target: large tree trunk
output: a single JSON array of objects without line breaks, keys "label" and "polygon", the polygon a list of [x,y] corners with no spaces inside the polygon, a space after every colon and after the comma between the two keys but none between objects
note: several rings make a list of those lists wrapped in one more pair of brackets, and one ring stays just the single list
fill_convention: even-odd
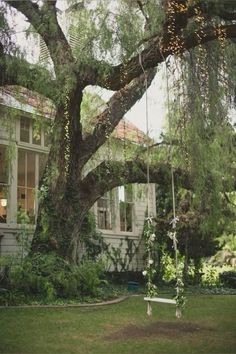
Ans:
[{"label": "large tree trunk", "polygon": [[[54,133],[52,137],[52,143],[44,175],[40,184],[38,216],[34,235],[31,248],[31,252],[55,252],[60,255],[69,259],[76,260],[78,257],[77,252],[75,257],[74,247],[78,248],[74,243],[78,243],[80,230],[83,220],[93,203],[89,198],[85,201],[82,197],[80,182],[82,170],[79,165],[80,161],[79,149],[81,137],[79,114],[78,110],[73,110],[67,105],[62,104],[57,110],[54,126]],[[77,103],[82,100],[81,92],[76,98]]]},{"label": "large tree trunk", "polygon": [[51,195],[40,205],[39,214],[35,232],[32,243],[31,250],[33,252],[40,252],[47,253],[54,252],[75,262],[79,259],[80,232],[84,218],[89,209],[88,207],[88,203],[85,205],[68,197],[61,200],[55,201],[54,195]]}]

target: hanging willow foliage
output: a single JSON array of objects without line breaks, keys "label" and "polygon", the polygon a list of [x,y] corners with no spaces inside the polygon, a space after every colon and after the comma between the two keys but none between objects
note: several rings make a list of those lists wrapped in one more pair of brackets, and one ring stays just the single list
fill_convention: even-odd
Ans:
[{"label": "hanging willow foliage", "polygon": [[176,59],[170,66],[174,96],[171,106],[171,114],[172,134],[178,141],[175,151],[175,163],[189,171],[194,180],[194,207],[206,216],[202,225],[202,231],[216,231],[222,216],[222,192],[230,190],[232,182],[231,176],[235,154],[233,148],[234,131],[230,119],[229,110],[232,99],[232,87],[235,87],[235,77],[229,74],[233,64],[229,59],[233,51],[230,43],[226,42],[223,32],[218,41],[199,46],[191,50],[180,59]]}]

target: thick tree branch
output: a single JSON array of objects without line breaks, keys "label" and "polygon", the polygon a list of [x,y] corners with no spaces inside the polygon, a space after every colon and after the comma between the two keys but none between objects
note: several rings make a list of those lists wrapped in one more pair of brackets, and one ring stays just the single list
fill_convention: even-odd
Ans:
[{"label": "thick tree branch", "polygon": [[92,133],[85,138],[80,148],[81,156],[83,156],[83,161],[80,162],[83,166],[90,158],[98,149],[98,148],[104,144],[107,138],[112,132],[127,111],[141,98],[145,91],[147,86],[149,87],[156,73],[156,69],[152,69],[147,73],[146,80],[144,75],[142,75],[138,78],[135,79],[128,85],[114,94],[108,102],[107,107],[103,112],[96,117],[96,121],[97,123]]},{"label": "thick tree branch", "polygon": [[196,2],[193,6],[189,6],[187,10],[187,15],[189,19],[195,16],[200,10],[200,13],[204,16],[210,18],[208,17],[216,16],[220,18],[225,21],[232,21],[236,19],[236,8],[235,10],[230,12],[226,10],[228,6],[232,6],[232,1],[227,0],[223,0],[220,7],[219,4],[216,4],[215,0],[211,2],[208,1],[208,2],[200,0],[201,1]]},{"label": "thick tree branch", "polygon": [[[81,189],[82,193],[81,198],[88,199],[92,198],[92,204],[106,192],[116,187],[129,183],[147,183],[147,167],[145,162],[140,160],[135,161],[128,161],[124,162],[114,161],[104,161],[87,175],[81,183]],[[156,164],[150,166],[150,183],[168,184],[171,185],[171,170],[169,164]],[[175,177],[175,182],[182,187],[191,190],[192,182],[188,174],[180,169],[176,169],[174,173]]]},{"label": "thick tree branch", "polygon": [[[110,66],[104,63],[100,63],[100,67],[102,64],[109,74],[103,75],[99,74],[98,69],[91,69],[90,74],[90,84],[94,84],[113,90],[118,90],[123,87],[136,77],[142,73],[142,68],[140,64],[140,57],[145,70],[155,67],[164,61],[168,56],[174,54],[170,47],[169,49],[168,43],[165,43],[165,36],[152,39],[147,48],[142,51],[140,55],[138,54],[125,63],[122,63],[116,66]],[[219,34],[214,26],[210,26],[182,38],[182,52],[190,49],[218,38]],[[221,30],[224,31],[226,38],[236,38],[236,24],[221,26]]]},{"label": "thick tree branch", "polygon": [[[80,198],[83,200],[90,200],[90,207],[94,204],[96,200],[103,196],[106,192],[116,187],[129,183],[147,183],[147,166],[145,161],[138,159],[131,161],[104,161],[85,176],[81,183],[80,188],[81,193]],[[150,164],[150,183],[154,183],[162,185],[171,185],[171,164],[163,163]],[[194,189],[194,180],[189,174],[189,173],[179,168],[174,168],[174,179],[176,185],[185,189],[190,190]],[[232,190],[236,190],[236,171],[234,171],[234,184],[231,186]]]},{"label": "thick tree branch", "polygon": [[[90,73],[88,80],[91,80],[90,84],[96,84],[103,87],[114,90],[118,90],[129,82],[135,77],[139,76],[142,71],[140,64],[140,56],[141,55],[143,67],[147,69],[154,67],[163,62],[164,59],[170,55],[175,54],[170,44],[171,38],[177,36],[182,40],[182,52],[190,49],[196,46],[218,38],[219,34],[214,27],[207,26],[192,34],[183,36],[183,29],[186,29],[189,20],[200,15],[207,19],[217,17],[227,21],[232,21],[236,19],[236,11],[227,11],[229,0],[222,0],[221,6],[215,4],[215,0],[207,2],[203,1],[199,1],[192,6],[185,0],[177,0],[173,1],[165,0],[163,4],[166,14],[166,18],[163,24],[161,33],[157,33],[154,37],[153,35],[145,40],[139,45],[146,43],[147,47],[138,54],[135,55],[129,60],[116,66],[112,66],[105,63],[100,63],[96,62],[91,69],[86,71]],[[226,34],[226,38],[236,38],[236,23],[231,23],[220,27]],[[97,68],[105,67],[107,75],[99,74]],[[142,3],[138,1],[139,6],[143,12]],[[100,70],[100,73],[105,71]],[[170,37],[170,30],[172,33]]]},{"label": "thick tree branch", "polygon": [[24,60],[4,53],[0,49],[0,86],[12,85],[16,85],[25,87],[32,91],[36,91],[40,94],[44,96],[53,100],[55,99],[55,92],[56,84],[51,75],[47,70],[31,64]]},{"label": "thick tree branch", "polygon": [[23,14],[37,29],[38,26],[39,28],[41,24],[40,19],[41,18],[40,14],[40,10],[38,4],[34,2],[22,0],[16,0],[18,1],[12,0],[9,0],[5,1],[7,5],[11,5],[10,6],[15,8],[15,9]]}]

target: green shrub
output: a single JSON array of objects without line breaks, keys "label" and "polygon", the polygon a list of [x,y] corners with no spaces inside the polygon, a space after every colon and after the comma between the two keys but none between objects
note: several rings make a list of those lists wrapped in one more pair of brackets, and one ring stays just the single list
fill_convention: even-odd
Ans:
[{"label": "green shrub", "polygon": [[236,271],[225,271],[219,275],[220,283],[221,281],[222,285],[230,288],[236,288]]},{"label": "green shrub", "polygon": [[91,296],[95,297],[99,295],[99,285],[101,284],[102,280],[103,279],[101,279],[104,274],[104,267],[102,262],[93,262],[89,260],[84,260],[80,265],[74,268],[74,270],[77,276],[79,287],[79,293],[83,296]]},{"label": "green shrub", "polygon": [[210,264],[204,264],[203,268],[202,283],[203,285],[208,286],[215,286],[219,285],[219,271],[217,267],[213,266]]},{"label": "green shrub", "polygon": [[[26,298],[32,298],[40,300],[44,302],[53,302],[56,298],[73,299],[77,299],[85,297],[95,297],[99,295],[99,286],[101,283],[101,278],[104,273],[104,267],[102,262],[97,262],[89,260],[85,260],[79,265],[72,265],[64,259],[54,254],[36,254],[29,256],[22,261],[20,260],[9,263],[7,272],[5,272],[4,280],[0,281],[0,288],[4,289],[0,295],[1,304],[12,303],[10,295],[14,293],[22,295]],[[14,296],[14,303],[16,302],[17,296]]]}]

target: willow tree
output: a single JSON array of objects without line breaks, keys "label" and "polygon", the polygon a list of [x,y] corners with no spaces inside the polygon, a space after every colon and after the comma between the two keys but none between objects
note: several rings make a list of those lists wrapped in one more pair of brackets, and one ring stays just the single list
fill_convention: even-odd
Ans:
[{"label": "willow tree", "polygon": [[[142,160],[120,162],[114,161],[104,161],[88,173],[85,172],[87,164],[105,142],[123,116],[142,96],[151,83],[156,73],[156,68],[170,56],[176,57],[195,47],[220,38],[224,34],[225,40],[236,38],[236,11],[232,1],[224,0],[219,1],[153,0],[146,2],[137,0],[101,1],[71,1],[69,14],[74,18],[71,31],[76,47],[72,50],[68,37],[58,22],[57,0],[27,1],[3,1],[1,7],[2,17],[7,11],[9,19],[9,8],[21,13],[40,37],[46,47],[52,62],[52,69],[49,73],[45,68],[30,64],[21,56],[8,49],[8,43],[3,35],[0,47],[0,85],[19,85],[42,94],[53,101],[55,106],[55,115],[50,150],[42,184],[37,223],[32,245],[32,250],[49,252],[53,250],[76,261],[82,222],[87,212],[97,199],[114,187],[125,183],[146,182],[146,167]],[[90,85],[115,91],[103,110],[93,119],[94,127],[89,133],[84,129],[81,120],[81,108],[84,90]],[[151,181],[162,183],[168,177],[168,168],[162,164],[155,163],[151,168]],[[188,178],[182,174],[182,182],[185,187],[189,187],[190,183]],[[199,15],[205,18],[204,26],[199,22]]]}]

